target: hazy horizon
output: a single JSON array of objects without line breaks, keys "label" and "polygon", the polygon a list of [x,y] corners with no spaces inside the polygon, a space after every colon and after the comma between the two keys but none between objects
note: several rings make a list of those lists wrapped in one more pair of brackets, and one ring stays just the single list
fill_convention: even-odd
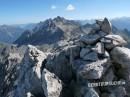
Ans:
[{"label": "hazy horizon", "polygon": [[[24,25],[29,24],[33,24],[41,22],[43,22],[48,19],[50,19],[48,18],[34,22],[30,22],[20,23],[15,23],[7,24],[3,23],[5,24],[0,24],[0,26],[6,25],[11,26]],[[105,17],[93,18],[79,19],[71,19],[63,17],[68,20],[75,20],[79,21],[77,20],[81,21],[90,20],[101,19],[105,18]],[[124,18],[130,18],[130,17],[122,16],[123,17],[118,17],[110,18],[106,17],[107,18],[110,20]],[[50,16],[51,20],[52,19],[56,18],[58,16],[54,17],[51,18]],[[61,15],[60,17],[62,17]]]},{"label": "hazy horizon", "polygon": [[15,24],[20,24],[33,23],[37,23],[41,21],[43,21],[49,18],[53,18],[57,16],[59,16],[64,17],[68,19],[79,20],[93,19],[97,18],[101,18],[106,17],[111,19],[115,18],[126,17],[130,17],[130,12],[129,14],[130,5],[129,7],[130,1],[130,0],[36,0],[12,0],[11,2],[8,0],[1,0],[0,3],[0,25],[6,24],[10,25]]}]

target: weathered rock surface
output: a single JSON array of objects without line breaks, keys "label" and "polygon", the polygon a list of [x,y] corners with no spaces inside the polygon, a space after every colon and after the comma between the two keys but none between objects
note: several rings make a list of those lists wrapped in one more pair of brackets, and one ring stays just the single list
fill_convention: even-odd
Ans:
[{"label": "weathered rock surface", "polygon": [[85,58],[83,57],[91,51],[89,48],[88,48],[82,48],[80,53],[80,57],[83,58]]},{"label": "weathered rock surface", "polygon": [[81,41],[89,45],[90,43],[90,45],[95,43],[100,39],[100,35],[96,34],[90,34],[92,33],[85,35],[82,37],[81,37],[80,41]]},{"label": "weathered rock surface", "polygon": [[125,79],[127,84],[125,89],[127,90],[125,91],[129,92],[126,94],[130,96],[129,89],[130,91],[130,82],[129,84],[130,78],[130,49],[123,47],[115,47],[110,53],[112,58],[115,63],[118,63],[118,66],[120,64],[122,68],[121,69],[119,74]]},{"label": "weathered rock surface", "polygon": [[[118,87],[109,88],[108,92],[109,91],[109,94],[106,93],[103,93],[102,97],[127,97],[126,95],[126,91],[124,87],[121,86],[118,86]],[[130,97],[128,96],[128,97]]]},{"label": "weathered rock surface", "polygon": [[99,97],[98,93],[96,92],[94,88],[89,88],[85,85],[81,85],[77,84],[74,88],[74,97]]},{"label": "weathered rock surface", "polygon": [[123,47],[115,47],[110,53],[111,55],[111,59],[112,57],[113,61],[119,64],[124,68],[130,68],[130,49]]},{"label": "weathered rock surface", "polygon": [[109,68],[104,75],[102,79],[103,81],[107,81],[105,80],[109,81],[113,81],[115,77],[114,70],[113,72],[112,68]]},{"label": "weathered rock surface", "polygon": [[94,50],[99,54],[104,54],[105,53],[104,44],[100,42],[97,43],[95,48],[91,48]]},{"label": "weathered rock surface", "polygon": [[48,70],[44,69],[42,75],[42,85],[44,92],[45,96],[48,97],[60,97],[60,96],[62,92],[61,93],[62,89],[62,85],[61,81],[54,73],[50,73]]},{"label": "weathered rock surface", "polygon": [[88,89],[88,90],[85,95],[84,97],[99,97],[98,93],[93,89]]},{"label": "weathered rock surface", "polygon": [[16,74],[17,70],[17,63],[18,65],[21,61],[23,57],[24,56],[20,54],[18,49],[16,48],[18,47],[13,46],[10,46],[3,48],[0,54],[0,74],[1,78],[0,79],[0,88],[1,86],[0,93],[0,97],[3,97],[1,96],[5,97],[10,90],[11,92],[12,87],[13,89],[14,80],[16,80],[17,76]]},{"label": "weathered rock surface", "polygon": [[96,20],[96,23],[99,24],[102,31],[108,33],[106,34],[110,34],[112,31],[112,27],[110,21],[106,18],[103,19],[105,20]]},{"label": "weathered rock surface", "polygon": [[91,52],[87,54],[83,57],[83,60],[90,61],[94,61],[98,60],[98,54],[95,52]]},{"label": "weathered rock surface", "polygon": [[41,74],[42,64],[43,66],[42,62],[46,59],[46,55],[42,52],[36,48],[30,45],[29,45],[26,53],[24,58],[22,62],[18,68],[19,68],[18,75],[17,75],[18,77],[16,81],[15,82],[14,87],[17,87],[15,88],[17,89],[13,90],[13,95],[12,93],[11,97],[27,97],[27,93],[29,92],[36,96],[44,95],[44,93],[42,87],[41,76],[42,76]]},{"label": "weathered rock surface", "polygon": [[86,79],[100,79],[102,77],[104,70],[103,66],[107,63],[107,62],[106,58],[105,60],[101,60],[94,62],[90,62],[80,67],[80,69],[78,71],[78,75]]},{"label": "weathered rock surface", "polygon": [[117,46],[122,46],[126,44],[127,43],[121,36],[117,35],[109,35],[105,36],[105,37],[101,39],[101,42],[105,43],[105,46],[107,49],[111,49]]}]

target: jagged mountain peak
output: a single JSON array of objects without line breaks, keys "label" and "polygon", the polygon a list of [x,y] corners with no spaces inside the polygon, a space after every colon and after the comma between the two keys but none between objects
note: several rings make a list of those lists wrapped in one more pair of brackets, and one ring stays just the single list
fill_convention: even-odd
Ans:
[{"label": "jagged mountain peak", "polygon": [[[51,18],[37,24],[35,28],[33,29],[33,33],[31,37],[27,37],[25,34],[26,38],[24,37],[21,38],[21,37],[17,40],[20,40],[20,45],[21,43],[24,44],[38,44],[36,45],[40,44],[49,43],[49,44],[52,43],[54,43],[64,39],[67,39],[71,37],[72,36],[74,36],[81,33],[82,31],[80,29],[80,24],[79,26],[76,22],[69,20],[68,20],[62,17],[57,16],[57,17],[53,19]],[[19,41],[14,42],[17,44],[19,44]]]},{"label": "jagged mountain peak", "polygon": [[40,30],[50,27],[55,27],[56,26],[51,18],[49,19],[48,19],[42,22],[38,23],[34,29],[33,28],[34,32],[38,32],[36,31]]},{"label": "jagged mountain peak", "polygon": [[43,22],[38,23],[35,28],[34,28],[32,32],[34,33],[27,33],[27,32],[23,34],[20,38],[15,41],[15,43],[20,45],[25,44],[31,44],[36,45],[50,43],[48,44],[53,43],[54,43],[62,39],[64,32],[57,26],[53,20],[54,19],[49,18],[51,19],[48,19]]},{"label": "jagged mountain peak", "polygon": [[42,21],[36,25],[35,29],[34,27],[34,32],[37,32],[38,30],[49,29],[55,28],[58,27],[64,31],[65,33],[66,31],[66,29],[69,33],[70,31],[67,30],[70,29],[70,28],[73,29],[73,27],[79,27],[80,25],[80,24],[73,20],[69,20],[64,18],[65,17],[56,16],[58,17],[52,18],[54,19],[50,18],[44,21]]},{"label": "jagged mountain peak", "polygon": [[53,20],[57,26],[58,25],[60,24],[67,25],[75,25],[79,26],[81,24],[79,23],[74,20],[70,20],[63,17],[58,16],[53,19]]},{"label": "jagged mountain peak", "polygon": [[58,16],[53,19],[53,20],[57,22],[65,22],[67,20],[63,17]]}]

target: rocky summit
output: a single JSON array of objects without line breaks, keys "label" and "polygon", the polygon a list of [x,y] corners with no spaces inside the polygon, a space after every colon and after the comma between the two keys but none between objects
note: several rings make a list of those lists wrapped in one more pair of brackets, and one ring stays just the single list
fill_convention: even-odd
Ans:
[{"label": "rocky summit", "polygon": [[[1,77],[0,82],[0,97],[130,97],[130,50],[124,46],[128,43],[120,36],[112,33],[112,27],[110,21],[106,18],[102,20],[97,20],[94,28],[89,30],[89,33],[86,33],[77,38],[75,38],[58,42],[53,48],[52,50],[48,51],[43,51],[34,46],[30,45],[26,47],[16,47],[15,45],[7,48],[3,48],[0,52],[0,73]],[[57,19],[46,21],[47,22],[46,28],[49,24],[49,28],[47,27],[46,31],[50,28],[56,29],[54,33],[57,31],[62,31],[57,26],[52,22],[56,22],[59,26],[60,23],[65,22],[66,24],[66,20],[62,19],[59,17]],[[57,21],[62,21],[58,23]]]}]

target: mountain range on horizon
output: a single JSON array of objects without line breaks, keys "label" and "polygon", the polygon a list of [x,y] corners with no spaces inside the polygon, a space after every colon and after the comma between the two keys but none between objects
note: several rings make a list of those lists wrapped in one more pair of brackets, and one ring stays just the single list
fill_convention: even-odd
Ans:
[{"label": "mountain range on horizon", "polygon": [[25,31],[14,43],[21,45],[26,44],[40,45],[41,44],[50,44],[58,42],[58,41],[67,39],[75,37],[81,34],[82,33],[83,33],[80,28],[81,28],[81,25],[75,21],[71,20],[68,20],[62,17],[58,17],[60,16],[57,17],[53,19],[48,19],[43,22],[38,23],[32,31]]},{"label": "mountain range on horizon", "polygon": [[[16,43],[20,40],[22,41],[26,41],[27,43],[31,43],[27,41],[38,41],[41,39],[39,38],[36,38],[36,36],[39,37],[38,34],[41,36],[40,34],[46,34],[43,36],[46,36],[43,41],[46,43],[49,43],[44,41],[50,41],[45,39],[50,38],[54,39],[51,37],[54,36],[55,36],[56,39],[58,36],[58,35],[63,36],[60,39],[60,40],[66,38],[67,38],[75,34],[75,35],[79,34],[84,33],[83,30],[85,31],[84,28],[87,24],[92,24],[94,23],[94,19],[88,20],[69,20],[59,16],[55,17],[57,18],[52,19],[48,19],[42,22],[38,23],[19,24],[15,25],[1,25],[0,28],[0,40],[1,42],[10,43]],[[128,30],[127,32],[127,34],[129,33],[130,29],[130,17],[120,17],[122,18],[118,18],[112,19],[110,20],[113,26],[117,28],[119,31],[125,34],[126,34],[126,33],[124,33],[124,29]],[[33,39],[27,40],[29,39],[25,39],[26,36],[26,38],[30,37]],[[52,32],[50,33],[52,34],[48,34],[44,32]],[[42,42],[38,44],[42,44],[44,42]],[[25,44],[23,43],[19,42],[22,44]],[[61,31],[57,30],[60,29]],[[125,35],[126,36],[128,37],[128,35]],[[39,42],[34,43],[36,44]],[[51,42],[52,41],[48,42],[51,43]],[[87,30],[89,29],[88,27]],[[62,33],[57,33],[60,32]],[[54,35],[55,33],[56,35]],[[40,39],[38,40],[36,39]],[[48,31],[47,30],[48,28]],[[52,31],[53,30],[55,31]],[[23,40],[24,39],[26,40]]]},{"label": "mountain range on horizon", "polygon": [[[128,17],[122,16],[124,17],[120,17],[110,18],[111,19],[107,18],[111,21],[112,25],[113,23],[115,27],[116,26],[118,28],[122,29],[126,28],[126,29],[130,30],[129,23],[130,25],[130,17]],[[41,21],[37,22],[34,23],[32,22],[30,23],[29,21],[29,23],[15,24],[0,24],[0,26],[6,25],[7,26],[19,27],[25,29],[31,29],[35,27],[35,25],[36,25]],[[94,23],[97,18],[87,19],[76,19],[78,20],[74,19],[70,19],[66,18],[68,20],[73,20],[80,23],[80,24],[85,25],[87,23],[91,24]],[[40,20],[43,21],[48,20],[46,19],[44,20]],[[103,18],[99,18],[97,19],[101,19]],[[122,22],[122,26],[121,24]]]}]

